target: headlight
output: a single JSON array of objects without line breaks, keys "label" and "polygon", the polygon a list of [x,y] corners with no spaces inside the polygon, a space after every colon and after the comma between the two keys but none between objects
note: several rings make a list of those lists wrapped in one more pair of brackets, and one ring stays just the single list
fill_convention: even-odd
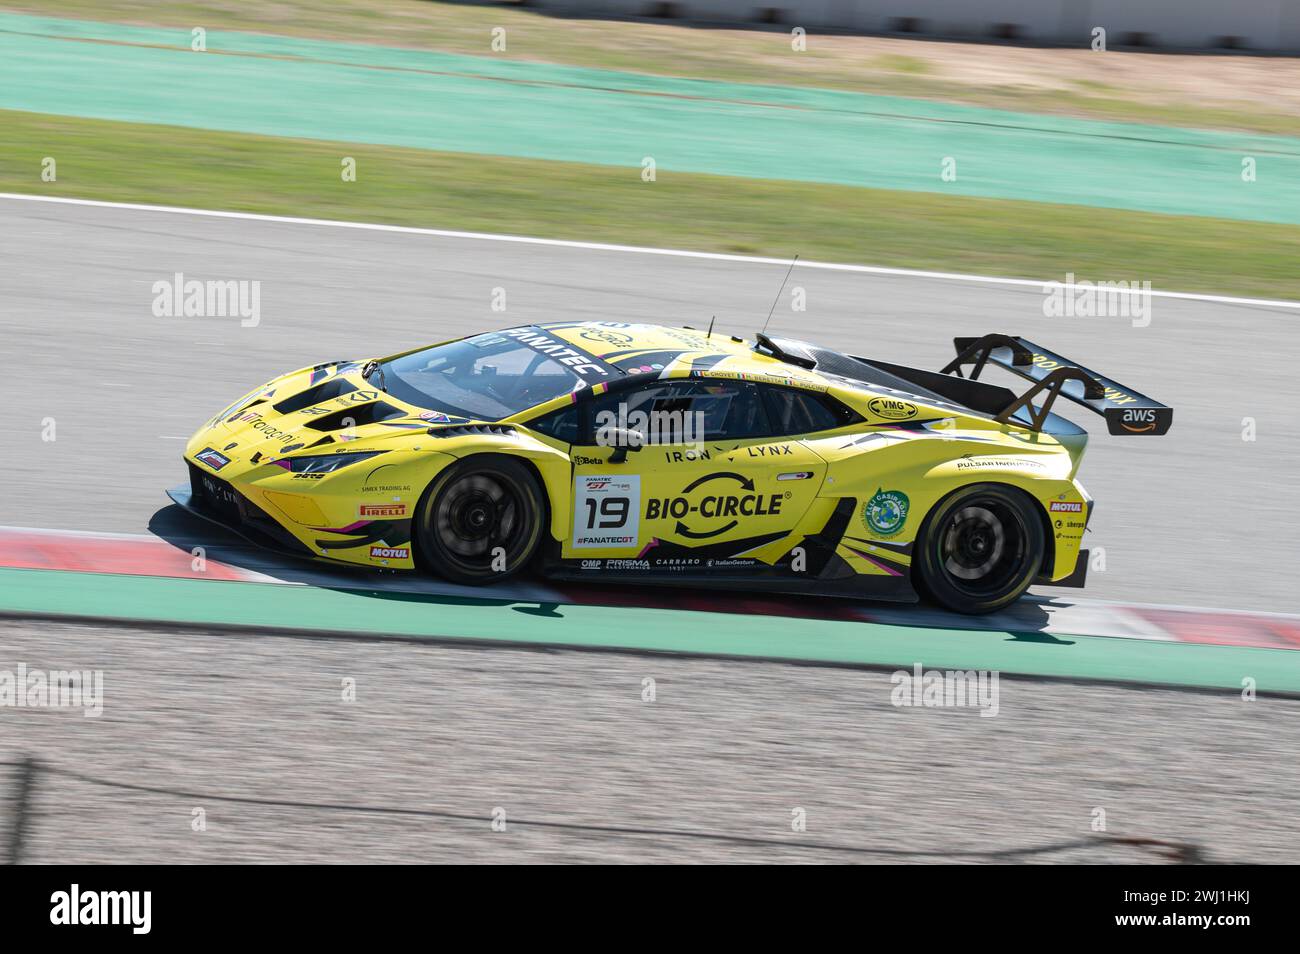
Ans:
[{"label": "headlight", "polygon": [[319,455],[313,455],[279,459],[271,463],[294,473],[324,474],[333,472],[343,467],[372,458],[384,452],[380,451],[358,451]]}]

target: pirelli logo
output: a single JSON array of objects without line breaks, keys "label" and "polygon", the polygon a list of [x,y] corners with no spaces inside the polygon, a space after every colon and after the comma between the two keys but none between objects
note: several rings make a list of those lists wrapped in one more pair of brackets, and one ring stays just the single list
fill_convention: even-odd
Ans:
[{"label": "pirelli logo", "polygon": [[404,504],[397,503],[393,504],[363,504],[359,506],[359,516],[376,518],[381,517],[401,517],[406,515],[408,507]]},{"label": "pirelli logo", "polygon": [[1050,505],[1050,512],[1080,513],[1084,510],[1082,502],[1071,502],[1053,501]]}]

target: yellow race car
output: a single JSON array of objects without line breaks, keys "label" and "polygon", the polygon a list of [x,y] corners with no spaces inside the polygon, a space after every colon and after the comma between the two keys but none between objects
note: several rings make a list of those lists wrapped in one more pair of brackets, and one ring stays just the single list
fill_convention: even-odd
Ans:
[{"label": "yellow race car", "polygon": [[[329,362],[286,374],[248,393],[205,423],[186,445],[190,484],[168,492],[173,500],[260,543],[301,556],[392,570],[425,569],[457,583],[482,584],[509,577],[536,562],[548,577],[685,585],[912,601],[921,596],[951,610],[980,614],[1008,605],[1033,584],[1082,585],[1088,557],[1080,545],[1093,505],[1076,476],[1087,438],[1085,432],[1051,410],[1060,395],[1105,416],[1111,434],[1164,434],[1173,410],[1022,339],[1003,335],[956,339],[957,356],[940,371],[914,369],[759,333],[754,341],[687,328],[612,322],[558,322],[475,335],[379,359]],[[1021,394],[978,378],[991,363],[1031,382]]]}]

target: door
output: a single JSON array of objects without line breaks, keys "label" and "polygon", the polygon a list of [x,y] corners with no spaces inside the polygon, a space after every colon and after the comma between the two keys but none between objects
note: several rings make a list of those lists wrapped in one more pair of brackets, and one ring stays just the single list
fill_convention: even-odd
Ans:
[{"label": "door", "polygon": [[[580,440],[571,450],[574,467],[574,527],[564,549],[565,558],[582,560],[591,568],[662,571],[698,569],[741,572],[759,562],[773,562],[792,545],[785,543],[815,499],[825,471],[825,461],[797,440],[775,435],[758,384],[724,379],[694,378],[658,381],[593,399]],[[630,431],[645,437],[643,446],[620,450]]]}]

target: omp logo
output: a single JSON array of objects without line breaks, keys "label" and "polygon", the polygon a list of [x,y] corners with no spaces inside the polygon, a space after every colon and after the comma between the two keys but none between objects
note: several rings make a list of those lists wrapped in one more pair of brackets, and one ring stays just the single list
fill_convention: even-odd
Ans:
[{"label": "omp logo", "polygon": [[372,546],[370,549],[370,557],[377,559],[404,559],[408,558],[410,552],[408,547],[392,547]]},{"label": "omp logo", "polygon": [[82,891],[77,883],[73,883],[69,891],[56,891],[50,897],[51,904],[50,923],[54,925],[126,925],[132,927],[132,933],[139,935],[151,933],[151,891]]},{"label": "omp logo", "polygon": [[1053,501],[1050,505],[1050,512],[1081,513],[1083,510],[1083,504],[1079,502],[1071,502]]},{"label": "omp logo", "polygon": [[585,559],[581,561],[581,569],[587,570],[592,569],[600,569],[602,565],[602,561],[598,559]]},{"label": "omp logo", "polygon": [[915,417],[918,412],[917,406],[909,402],[890,398],[879,397],[868,401],[868,409],[877,416],[889,420],[905,420]]},{"label": "omp logo", "polygon": [[1154,430],[1157,425],[1157,417],[1156,410],[1152,408],[1126,408],[1120,418],[1120,425],[1126,430],[1137,433],[1142,433]]},{"label": "omp logo", "polygon": [[359,517],[399,517],[406,515],[407,509],[406,504],[361,504],[359,508]]}]

